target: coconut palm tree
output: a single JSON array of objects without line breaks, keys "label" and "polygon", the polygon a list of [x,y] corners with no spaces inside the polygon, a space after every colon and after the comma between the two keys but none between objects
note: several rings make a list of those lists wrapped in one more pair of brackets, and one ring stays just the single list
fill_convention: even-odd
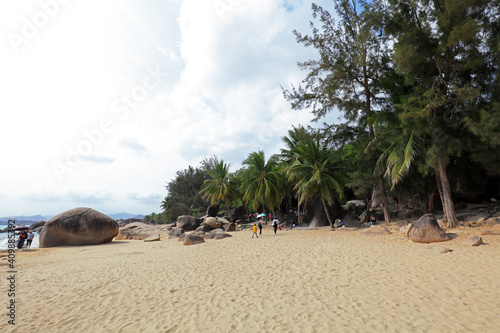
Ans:
[{"label": "coconut palm tree", "polygon": [[332,205],[336,194],[339,198],[343,198],[343,190],[346,179],[344,176],[337,172],[335,165],[336,157],[332,151],[318,141],[310,139],[305,141],[297,147],[297,153],[300,158],[297,158],[288,171],[290,179],[294,179],[298,180],[296,187],[295,187],[300,196],[299,204],[308,201],[315,195],[319,193],[330,227],[334,230],[333,221],[330,215],[327,204]]},{"label": "coconut palm tree", "polygon": [[219,201],[222,201],[226,203],[231,222],[232,222],[232,217],[230,209],[230,201],[238,198],[238,193],[234,184],[232,181],[232,175],[229,171],[229,164],[224,163],[223,160],[214,164],[213,170],[205,170],[211,178],[204,181],[203,186],[200,192],[204,198],[209,200],[213,205]]},{"label": "coconut palm tree", "polygon": [[252,152],[242,164],[247,167],[244,171],[243,182],[243,188],[246,190],[243,198],[245,202],[253,201],[252,209],[256,210],[261,203],[264,209],[265,206],[272,210],[279,206],[281,199],[281,176],[277,169],[277,158],[273,155],[266,163],[264,151]]},{"label": "coconut palm tree", "polygon": [[[288,136],[281,137],[284,142],[286,147],[286,148],[281,149],[281,153],[277,156],[282,160],[284,167],[282,171],[285,173],[288,173],[288,171],[295,161],[300,157],[297,150],[304,140],[311,138],[311,134],[302,126],[296,127],[292,126],[294,128],[288,131]],[[298,222],[301,226],[300,211],[301,202],[299,193],[297,193],[298,201],[297,209],[298,217]],[[289,179],[296,185],[298,180],[296,179]]]}]

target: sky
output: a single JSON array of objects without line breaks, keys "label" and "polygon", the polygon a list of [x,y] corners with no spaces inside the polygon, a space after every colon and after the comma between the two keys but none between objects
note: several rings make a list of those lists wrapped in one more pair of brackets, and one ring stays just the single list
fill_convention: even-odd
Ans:
[{"label": "sky", "polygon": [[[107,214],[119,213],[146,214],[160,211],[160,203],[167,194],[165,186],[179,171],[191,166],[198,167],[202,158],[215,155],[229,164],[231,172],[239,169],[243,160],[253,151],[263,150],[268,158],[283,146],[282,138],[293,125],[308,125],[313,117],[308,110],[292,110],[281,90],[299,84],[306,74],[297,67],[297,62],[317,57],[317,52],[296,42],[293,29],[310,34],[311,1],[291,0],[109,0],[105,1],[89,0],[10,0],[0,2],[0,121],[2,137],[0,141],[0,216],[31,215],[54,215],[75,207],[90,207]],[[314,1],[321,5],[331,1]]]}]

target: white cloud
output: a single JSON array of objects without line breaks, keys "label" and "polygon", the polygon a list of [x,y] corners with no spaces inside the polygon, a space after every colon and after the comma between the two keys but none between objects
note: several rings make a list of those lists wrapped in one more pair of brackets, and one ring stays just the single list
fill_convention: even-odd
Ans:
[{"label": "white cloud", "polygon": [[[314,53],[295,42],[292,29],[306,30],[311,16],[309,2],[268,0],[239,1],[155,0],[145,3],[113,0],[105,3],[91,0],[84,2],[69,2],[37,36],[21,49],[19,55],[9,52],[0,54],[0,89],[4,92],[0,106],[4,111],[0,116],[5,139],[0,142],[0,151],[10,159],[0,165],[1,189],[0,215],[54,214],[85,203],[105,213],[126,211],[139,214],[157,210],[165,193],[164,184],[189,165],[198,166],[200,159],[214,154],[230,163],[234,171],[252,151],[263,148],[268,156],[279,151],[280,139],[292,125],[308,123],[312,116],[307,112],[291,111],[288,103],[283,98],[280,86],[299,82],[302,76],[295,63],[311,58]],[[142,83],[148,69],[156,66],[168,74],[157,88],[148,92],[148,96],[124,118],[113,112],[112,103]],[[102,119],[111,119],[114,127],[93,145],[90,153],[82,157],[82,162],[65,173],[62,181],[58,180],[51,165],[55,161],[64,161],[69,149],[75,150],[82,141],[91,140],[84,134],[99,128]],[[0,35],[20,28],[21,17],[39,9],[37,1],[25,2],[0,3]],[[4,39],[2,47],[11,50],[8,40]]]},{"label": "white cloud", "polygon": [[136,138],[127,137],[120,140],[120,145],[130,151],[141,154],[145,153],[147,150],[145,146],[139,143],[139,140]]},{"label": "white cloud", "polygon": [[159,193],[147,192],[137,192],[133,191],[135,192],[129,192],[126,197],[132,200],[142,201],[148,203],[159,204],[164,197],[165,196]]}]

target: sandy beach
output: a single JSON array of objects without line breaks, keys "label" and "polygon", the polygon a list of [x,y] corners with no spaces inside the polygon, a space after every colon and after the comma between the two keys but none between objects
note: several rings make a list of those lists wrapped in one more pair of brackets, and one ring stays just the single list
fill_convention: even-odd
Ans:
[{"label": "sandy beach", "polygon": [[[233,232],[233,237],[185,247],[174,238],[156,242],[129,240],[94,246],[49,248],[16,253],[16,326],[9,325],[4,314],[0,327],[1,332],[298,332],[500,332],[500,236],[482,236],[485,245],[463,248],[462,243],[469,234],[479,234],[473,229],[448,231],[457,235],[454,239],[445,243],[419,244],[406,240],[401,232],[377,236],[360,236],[359,231],[341,230],[284,230],[275,236],[270,229],[265,229],[262,237],[253,240],[249,230]],[[2,309],[6,313],[8,281],[2,277]],[[441,247],[452,249],[449,253],[438,253]],[[8,267],[2,265],[3,277]]]}]

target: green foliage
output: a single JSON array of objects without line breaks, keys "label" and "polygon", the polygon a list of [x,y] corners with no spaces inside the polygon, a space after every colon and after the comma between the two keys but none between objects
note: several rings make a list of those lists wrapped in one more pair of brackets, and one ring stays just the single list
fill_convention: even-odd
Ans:
[{"label": "green foliage", "polygon": [[209,200],[212,205],[221,201],[226,203],[228,211],[230,212],[230,201],[238,198],[239,196],[235,185],[232,180],[233,176],[229,171],[229,165],[225,164],[223,160],[214,164],[212,170],[207,169],[206,171],[210,177],[210,179],[205,180],[202,188],[200,192],[204,198]]},{"label": "green foliage", "polygon": [[329,204],[333,204],[336,193],[339,198],[343,198],[343,190],[346,178],[338,172],[335,164],[338,160],[338,156],[332,151],[317,141],[313,140],[307,140],[297,147],[297,153],[298,157],[293,163],[288,172],[290,179],[297,180],[296,189],[301,195],[301,203],[306,202],[313,197],[316,193],[320,193]]},{"label": "green foliage", "polygon": [[243,200],[247,202],[252,202],[251,209],[256,210],[261,204],[272,210],[279,206],[281,199],[281,175],[278,170],[278,160],[276,156],[271,156],[266,163],[264,151],[252,152],[242,164],[247,167],[243,172],[243,182],[242,187],[244,190],[244,195]]},{"label": "green foliage", "polygon": [[[311,108],[317,119],[321,118],[331,111],[340,110],[346,122],[338,128],[342,129],[352,123],[365,128],[368,124],[368,118],[373,111],[374,106],[382,106],[385,102],[381,83],[390,62],[388,55],[388,45],[382,29],[382,1],[376,1],[369,3],[346,0],[336,0],[335,5],[335,16],[322,7],[315,4],[312,5],[313,17],[319,21],[321,27],[317,27],[311,22],[312,35],[304,35],[294,30],[298,42],[303,44],[307,47],[312,46],[319,52],[319,59],[306,61],[298,64],[300,68],[309,71],[301,86],[284,91],[285,97],[291,104],[294,109]],[[370,135],[373,135],[373,128],[369,126]],[[339,17],[337,22],[334,17]]]},{"label": "green foliage", "polygon": [[166,209],[165,213],[167,221],[174,222],[181,215],[198,215],[205,210],[209,203],[199,193],[205,181],[209,177],[203,168],[194,168],[190,165],[188,168],[182,171],[178,171],[175,178],[168,182],[166,186],[169,195],[164,200]]}]

